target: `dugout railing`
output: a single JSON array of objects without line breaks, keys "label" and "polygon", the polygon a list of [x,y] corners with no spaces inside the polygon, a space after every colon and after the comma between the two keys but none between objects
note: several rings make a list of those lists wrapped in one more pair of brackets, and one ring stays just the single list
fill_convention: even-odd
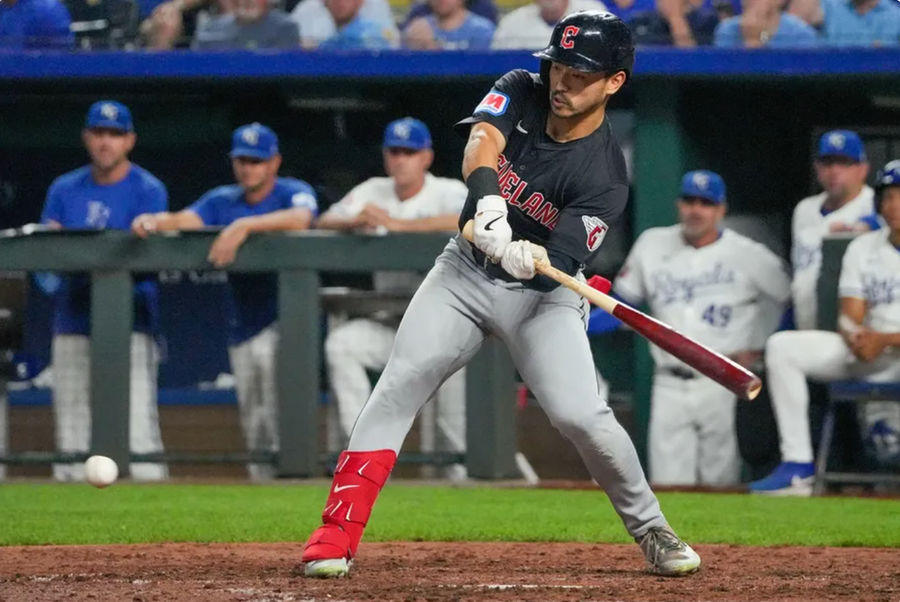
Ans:
[{"label": "dugout railing", "polygon": [[[321,343],[320,271],[369,272],[376,270],[428,270],[447,241],[447,234],[398,234],[390,237],[345,235],[316,231],[288,234],[253,235],[242,247],[237,260],[228,270],[238,272],[277,272],[279,285],[279,343],[277,363],[280,449],[279,454],[220,454],[215,458],[174,454],[130,456],[128,446],[130,339],[132,320],[132,272],[209,269],[206,257],[216,230],[160,235],[141,240],[124,231],[15,232],[0,237],[0,271],[90,272],[92,284],[91,311],[91,395],[92,425],[90,452],[108,455],[125,467],[130,459],[191,462],[218,461],[274,460],[280,477],[319,476],[330,455],[320,455],[318,445]],[[465,464],[470,477],[491,479],[519,477],[515,462],[516,437],[514,368],[502,344],[489,338],[467,370],[466,412],[467,416]],[[5,456],[3,463],[44,463],[56,458],[76,461],[79,457],[25,452]],[[403,460],[447,464],[463,459],[458,454],[409,455]]]}]

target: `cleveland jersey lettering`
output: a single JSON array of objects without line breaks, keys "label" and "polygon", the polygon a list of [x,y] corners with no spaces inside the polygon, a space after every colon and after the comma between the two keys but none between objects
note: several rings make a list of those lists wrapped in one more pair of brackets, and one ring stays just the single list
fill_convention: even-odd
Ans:
[{"label": "cleveland jersey lettering", "polygon": [[[506,147],[498,159],[498,183],[509,210],[508,219],[515,239],[526,239],[546,247],[551,257],[565,257],[573,274],[599,247],[607,231],[617,222],[627,202],[628,186],[624,157],[606,121],[589,136],[566,143],[556,142],[545,133],[546,116],[549,110],[549,92],[539,75],[516,69],[501,78],[470,117],[456,124],[467,134],[471,124],[485,122],[495,126],[506,137]],[[470,199],[462,213],[460,223],[473,218],[477,199]]]}]

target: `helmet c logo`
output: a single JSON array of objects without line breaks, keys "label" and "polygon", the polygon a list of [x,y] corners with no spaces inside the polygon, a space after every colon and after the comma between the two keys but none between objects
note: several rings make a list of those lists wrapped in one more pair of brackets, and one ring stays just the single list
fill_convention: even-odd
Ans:
[{"label": "helmet c logo", "polygon": [[580,28],[572,25],[566,27],[562,34],[560,41],[560,47],[566,49],[570,49],[574,48],[574,37],[580,32]]}]

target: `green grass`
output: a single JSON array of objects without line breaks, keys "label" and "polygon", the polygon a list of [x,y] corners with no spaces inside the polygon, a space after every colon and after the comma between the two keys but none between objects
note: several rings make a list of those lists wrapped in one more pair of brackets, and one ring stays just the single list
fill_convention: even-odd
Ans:
[{"label": "green grass", "polygon": [[[323,485],[117,485],[100,491],[85,485],[8,484],[0,486],[0,545],[47,544],[82,544],[193,541],[197,542],[302,541],[316,525],[328,489]],[[450,488],[392,483],[383,493],[370,522],[365,540],[548,541],[626,542],[630,540],[605,496],[596,491],[564,491],[482,487]],[[858,546],[900,547],[900,501],[851,498],[765,498],[746,495],[669,493],[659,495],[664,512],[679,534],[691,542],[755,545]]]}]

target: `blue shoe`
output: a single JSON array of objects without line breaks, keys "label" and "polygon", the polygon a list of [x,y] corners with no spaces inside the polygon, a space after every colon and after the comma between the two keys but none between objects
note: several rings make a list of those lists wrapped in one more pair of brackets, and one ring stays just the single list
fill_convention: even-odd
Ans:
[{"label": "blue shoe", "polygon": [[760,494],[790,496],[808,496],[812,494],[815,476],[815,468],[813,463],[782,462],[771,474],[760,480],[752,482],[748,485],[750,492]]}]

